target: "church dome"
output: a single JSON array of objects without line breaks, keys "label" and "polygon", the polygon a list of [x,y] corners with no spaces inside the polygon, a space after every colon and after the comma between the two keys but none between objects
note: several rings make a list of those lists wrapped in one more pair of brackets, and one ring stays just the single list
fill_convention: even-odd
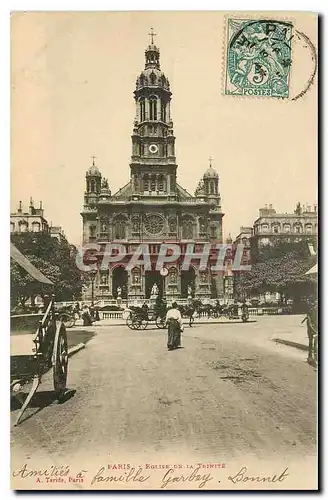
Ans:
[{"label": "church dome", "polygon": [[170,91],[170,85],[168,79],[160,69],[156,67],[149,67],[142,71],[136,82],[136,89],[139,89],[143,87],[160,87],[166,90]]},{"label": "church dome", "polygon": [[206,178],[218,178],[219,176],[219,175],[214,168],[213,168],[211,164],[210,166],[206,171],[203,177]]},{"label": "church dome", "polygon": [[169,90],[169,82],[162,71],[155,67],[153,68],[145,68],[140,75],[137,80],[137,88],[147,86],[159,86]]},{"label": "church dome", "polygon": [[87,171],[87,176],[92,176],[101,177],[101,174],[98,168],[98,167],[93,164]]}]

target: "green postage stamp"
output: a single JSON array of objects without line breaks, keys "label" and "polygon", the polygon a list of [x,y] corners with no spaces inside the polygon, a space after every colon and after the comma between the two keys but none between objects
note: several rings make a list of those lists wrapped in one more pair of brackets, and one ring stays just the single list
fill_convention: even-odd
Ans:
[{"label": "green postage stamp", "polygon": [[292,54],[291,45],[293,25],[289,22],[273,20],[229,19],[227,33],[226,65],[225,80],[225,94],[232,95],[259,96],[289,98],[289,88],[290,70],[292,62]]}]

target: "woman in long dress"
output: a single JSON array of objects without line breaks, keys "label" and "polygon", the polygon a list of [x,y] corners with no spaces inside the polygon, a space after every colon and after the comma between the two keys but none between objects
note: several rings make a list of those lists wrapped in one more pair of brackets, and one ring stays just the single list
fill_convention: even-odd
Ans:
[{"label": "woman in long dress", "polygon": [[83,308],[82,312],[83,326],[91,326],[92,324],[92,318],[89,309],[87,305],[86,304]]},{"label": "woman in long dress", "polygon": [[183,330],[183,326],[181,314],[179,310],[178,311],[178,306],[176,302],[174,302],[171,309],[167,313],[165,322],[168,327],[168,339],[167,346],[168,350],[176,349],[181,346],[181,333]]}]

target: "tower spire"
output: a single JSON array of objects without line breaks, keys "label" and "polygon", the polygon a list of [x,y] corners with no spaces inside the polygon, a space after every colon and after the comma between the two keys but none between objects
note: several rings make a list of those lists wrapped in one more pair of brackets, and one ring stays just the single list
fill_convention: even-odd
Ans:
[{"label": "tower spire", "polygon": [[152,27],[149,34],[151,38],[151,45],[154,45],[154,36],[158,36],[157,35],[154,31]]},{"label": "tower spire", "polygon": [[145,69],[152,68],[160,69],[160,54],[159,50],[155,44],[154,46],[154,36],[157,36],[152,27],[149,34],[150,38],[150,43],[145,52],[146,60],[146,62]]}]

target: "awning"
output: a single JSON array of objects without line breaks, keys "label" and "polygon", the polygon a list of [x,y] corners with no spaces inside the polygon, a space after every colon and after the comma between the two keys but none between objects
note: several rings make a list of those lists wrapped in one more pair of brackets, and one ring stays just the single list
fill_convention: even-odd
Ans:
[{"label": "awning", "polygon": [[318,274],[318,270],[317,265],[316,263],[312,268],[305,273],[305,275],[309,275]]},{"label": "awning", "polygon": [[10,251],[11,253],[11,257],[33,278],[37,281],[46,284],[53,285],[53,283],[36,268],[11,242],[11,247]]}]

